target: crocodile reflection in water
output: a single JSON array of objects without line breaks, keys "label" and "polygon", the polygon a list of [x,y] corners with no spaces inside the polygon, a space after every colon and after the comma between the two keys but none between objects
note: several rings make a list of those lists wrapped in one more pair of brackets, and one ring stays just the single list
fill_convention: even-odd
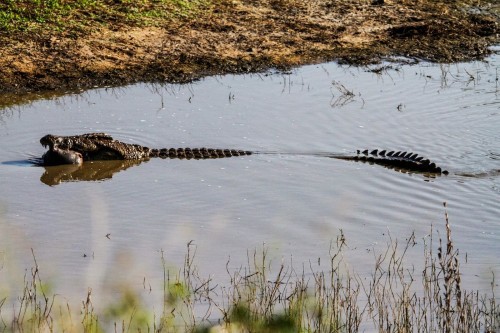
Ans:
[{"label": "crocodile reflection in water", "polygon": [[[89,133],[75,136],[66,136],[46,135],[40,139],[40,143],[49,149],[41,158],[41,164],[46,167],[46,172],[42,178],[45,183],[54,184],[61,181],[82,180],[96,180],[110,178],[113,173],[156,157],[165,158],[192,159],[204,159],[223,158],[256,154],[285,154],[277,152],[255,152],[242,150],[228,149],[196,148],[173,148],[153,149],[135,144],[130,144],[115,140],[111,136],[104,133]],[[362,151],[358,150],[355,155],[335,154],[331,153],[317,154],[302,154],[375,164],[403,172],[418,172],[433,176],[443,174],[447,175],[448,171],[442,169],[427,159],[410,152],[398,152],[382,150]],[[48,166],[69,165],[66,171],[60,167],[54,170],[48,168]],[[115,163],[91,165],[96,161],[115,161]]]},{"label": "crocodile reflection in water", "polygon": [[112,178],[113,174],[140,164],[145,160],[110,160],[108,161],[97,161],[81,164],[66,164],[54,166],[45,166],[45,171],[39,180],[45,184],[52,186],[60,184],[62,182],[91,181],[100,181]]}]

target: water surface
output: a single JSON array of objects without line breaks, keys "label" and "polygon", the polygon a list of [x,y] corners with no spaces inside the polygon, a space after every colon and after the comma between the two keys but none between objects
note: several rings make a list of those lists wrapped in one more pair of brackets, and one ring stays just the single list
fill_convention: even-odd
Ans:
[{"label": "water surface", "polygon": [[[369,273],[374,264],[373,250],[381,250],[391,237],[404,240],[414,231],[420,241],[407,261],[417,265],[422,262],[422,241],[432,227],[445,231],[443,202],[447,202],[455,243],[467,260],[462,267],[468,287],[489,291],[492,273],[500,276],[500,174],[500,111],[499,54],[486,61],[451,65],[420,64],[408,65],[387,64],[367,68],[345,67],[333,63],[303,67],[288,74],[277,73],[213,77],[187,85],[136,85],[120,88],[104,88],[6,108],[0,111],[0,283],[16,291],[25,269],[32,266],[31,248],[35,253],[44,279],[52,281],[56,292],[66,296],[77,308],[91,286],[97,299],[124,282],[141,289],[145,280],[157,291],[162,291],[161,250],[171,267],[181,267],[188,241],[196,245],[200,273],[223,279],[228,258],[233,269],[247,262],[247,251],[266,246],[275,258],[291,258],[299,265],[327,257],[330,244],[343,229],[349,248],[348,260],[358,272]],[[156,159],[130,167],[99,181],[73,181],[47,186],[43,181],[44,168],[31,166],[28,160],[45,152],[38,140],[47,133],[66,135],[103,131],[122,141],[155,147],[201,147],[236,148],[284,154],[262,154],[219,160],[194,160]],[[400,173],[378,166],[326,158],[314,155],[322,152],[351,153],[360,148],[410,150],[430,158],[452,174],[433,178],[417,174]]]}]

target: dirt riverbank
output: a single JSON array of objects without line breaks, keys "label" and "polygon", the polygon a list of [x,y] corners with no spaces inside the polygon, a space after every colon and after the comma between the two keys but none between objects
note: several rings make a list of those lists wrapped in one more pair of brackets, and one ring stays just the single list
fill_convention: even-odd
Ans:
[{"label": "dirt riverbank", "polygon": [[136,82],[184,82],[212,74],[256,72],[271,68],[286,69],[297,65],[335,60],[356,65],[373,63],[390,56],[402,56],[439,62],[450,62],[483,58],[489,54],[488,46],[500,43],[500,31],[499,16],[494,11],[480,9],[452,1],[432,1],[386,0],[384,4],[374,4],[370,1],[353,0],[313,0],[309,1],[289,0],[224,0],[205,4],[196,14],[160,21],[155,24],[140,24],[113,20],[97,26],[83,24],[79,30],[34,28],[29,30],[1,31],[0,39],[0,92],[20,93],[34,91],[83,89],[96,86],[119,85]]}]

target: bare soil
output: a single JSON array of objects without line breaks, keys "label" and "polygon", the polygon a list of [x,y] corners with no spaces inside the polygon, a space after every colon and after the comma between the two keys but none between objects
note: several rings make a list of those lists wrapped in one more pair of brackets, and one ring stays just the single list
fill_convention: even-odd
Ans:
[{"label": "bare soil", "polygon": [[412,59],[440,62],[452,62],[485,58],[490,52],[488,46],[500,43],[499,15],[494,12],[476,11],[452,1],[387,0],[381,5],[373,5],[371,1],[351,0],[260,0],[224,0],[208,8],[194,18],[173,20],[161,26],[137,26],[115,23],[78,32],[0,33],[0,92],[18,93],[48,90],[75,90],[98,86],[119,85],[137,82],[184,82],[214,74],[259,72],[270,68],[287,69],[299,65],[333,60],[356,65],[375,63],[392,56],[403,56]]}]

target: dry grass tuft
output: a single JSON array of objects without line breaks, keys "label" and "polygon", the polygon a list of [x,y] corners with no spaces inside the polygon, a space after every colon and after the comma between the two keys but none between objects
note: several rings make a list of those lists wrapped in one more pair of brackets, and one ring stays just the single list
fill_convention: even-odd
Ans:
[{"label": "dry grass tuft", "polygon": [[249,253],[247,265],[232,272],[227,264],[228,285],[219,286],[210,278],[201,277],[195,264],[196,248],[189,243],[183,269],[173,274],[167,268],[162,254],[164,278],[163,293],[163,310],[161,314],[153,313],[143,305],[139,295],[129,290],[118,303],[110,305],[105,313],[95,313],[89,289],[78,316],[67,305],[56,306],[55,295],[50,295],[49,288],[43,285],[38,265],[33,253],[34,266],[30,276],[25,276],[23,291],[18,303],[12,305],[13,314],[6,314],[6,298],[0,301],[0,329],[9,332],[52,332],[56,331],[77,332],[131,331],[142,332],[352,332],[371,330],[382,332],[494,332],[500,330],[500,309],[494,293],[494,278],[490,295],[480,295],[478,291],[467,290],[461,280],[459,251],[454,247],[448,215],[445,211],[445,239],[439,238],[436,245],[433,237],[436,232],[432,229],[429,238],[424,239],[423,271],[416,271],[414,263],[409,264],[406,257],[409,250],[416,245],[414,233],[402,243],[389,237],[386,249],[376,256],[374,268],[369,278],[359,276],[344,260],[346,240],[342,232],[331,245],[329,269],[325,271],[314,269],[311,263],[297,271],[292,264],[281,263],[277,269],[273,268],[266,249]]}]

